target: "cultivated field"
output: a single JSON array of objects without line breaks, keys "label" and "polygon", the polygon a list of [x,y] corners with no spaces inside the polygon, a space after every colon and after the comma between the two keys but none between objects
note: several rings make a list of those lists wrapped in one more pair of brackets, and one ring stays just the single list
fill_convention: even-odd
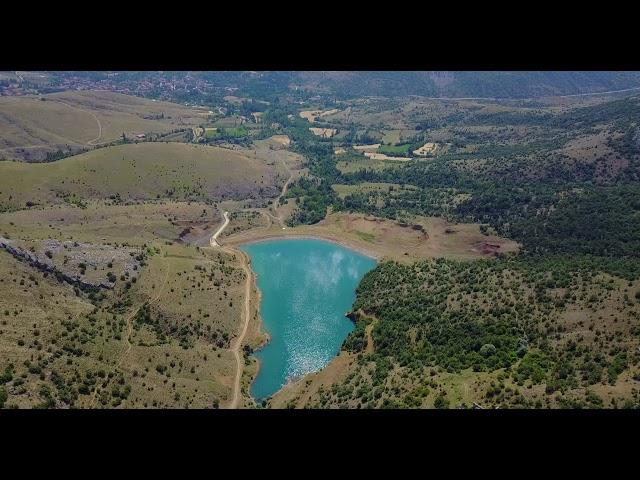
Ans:
[{"label": "cultivated field", "polygon": [[351,157],[348,161],[338,161],[336,167],[343,173],[349,173],[367,169],[370,170],[382,170],[387,168],[391,168],[397,165],[397,162],[393,161],[389,161],[377,160],[365,157],[355,158]]},{"label": "cultivated field", "polygon": [[413,151],[414,156],[415,155],[422,156],[432,154],[434,154],[438,148],[438,144],[431,142],[427,142],[421,147]]},{"label": "cultivated field", "polygon": [[373,152],[364,152],[364,156],[373,160],[390,161],[408,161],[412,159],[405,157],[399,157],[389,156],[385,154],[381,153]]},{"label": "cultivated field", "polygon": [[333,128],[326,128],[310,127],[309,130],[315,135],[324,138],[330,138],[332,137],[336,134],[337,130]]},{"label": "cultivated field", "polygon": [[341,111],[338,109],[332,109],[324,111],[318,110],[301,111],[299,114],[300,117],[309,121],[310,123],[314,123],[317,119],[337,114]]},{"label": "cultivated field", "polygon": [[348,195],[356,193],[371,192],[376,191],[384,194],[388,194],[391,192],[402,192],[408,190],[415,190],[415,187],[409,186],[400,186],[399,184],[363,182],[363,183],[355,185],[346,185],[336,184],[331,186],[336,192],[340,198],[344,198]]}]

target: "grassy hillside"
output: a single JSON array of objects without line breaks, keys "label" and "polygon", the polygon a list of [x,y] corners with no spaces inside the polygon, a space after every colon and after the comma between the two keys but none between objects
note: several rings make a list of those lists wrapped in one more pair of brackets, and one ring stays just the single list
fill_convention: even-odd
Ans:
[{"label": "grassy hillside", "polygon": [[59,203],[64,201],[76,203],[89,199],[106,198],[117,196],[121,199],[153,199],[164,197],[179,199],[219,200],[225,198],[245,198],[259,195],[260,191],[275,194],[275,172],[260,159],[231,150],[215,147],[178,143],[142,143],[106,147],[51,163],[39,164],[30,164],[15,162],[0,162],[0,206],[3,210],[26,208],[27,202],[40,203],[50,202]]},{"label": "grassy hillside", "polygon": [[116,140],[124,134],[130,138],[138,134],[162,134],[201,123],[206,117],[206,112],[166,102],[155,102],[151,100],[109,92],[93,91],[55,93],[41,96],[7,97],[0,98],[0,158],[39,161],[45,160],[47,155],[60,151],[76,151]]},{"label": "grassy hillside", "polygon": [[234,367],[233,355],[228,350],[230,338],[234,335],[241,304],[243,273],[238,267],[238,259],[226,254],[200,251],[191,246],[152,246],[145,251],[145,266],[138,274],[117,280],[115,288],[87,294],[18,261],[4,251],[0,251],[0,271],[3,293],[0,305],[0,389],[7,394],[4,408],[111,408],[119,406],[133,408],[155,407],[206,408],[224,406],[230,399]]}]

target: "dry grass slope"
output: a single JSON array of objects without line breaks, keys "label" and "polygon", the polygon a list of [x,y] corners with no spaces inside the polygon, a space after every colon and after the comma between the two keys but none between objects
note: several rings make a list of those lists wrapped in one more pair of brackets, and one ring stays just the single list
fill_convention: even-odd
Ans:
[{"label": "dry grass slope", "polygon": [[0,158],[40,161],[49,153],[59,150],[72,151],[117,140],[123,133],[130,138],[138,134],[166,133],[176,129],[198,125],[206,118],[205,112],[171,103],[154,101],[137,97],[102,91],[82,91],[78,92],[63,92],[41,96],[7,97],[0,98]]},{"label": "dry grass slope", "polygon": [[46,164],[28,164],[16,162],[0,162],[0,208],[7,209],[25,208],[27,202],[41,203],[46,202],[61,203],[65,197],[75,197],[81,200],[107,198],[112,195],[119,195],[123,199],[152,199],[163,197],[190,199],[206,199],[245,198],[259,196],[261,191],[275,195],[277,190],[274,184],[275,172],[258,157],[216,147],[177,143],[154,143],[148,142],[107,147]]}]

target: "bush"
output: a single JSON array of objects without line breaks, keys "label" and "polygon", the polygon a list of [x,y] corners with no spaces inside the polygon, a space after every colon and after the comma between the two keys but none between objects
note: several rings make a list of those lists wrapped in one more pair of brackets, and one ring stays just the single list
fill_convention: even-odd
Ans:
[{"label": "bush", "polygon": [[0,385],[10,382],[13,378],[13,370],[12,365],[10,365],[5,368],[4,374],[0,375]]},{"label": "bush", "polygon": [[480,349],[480,354],[484,356],[484,357],[488,357],[495,354],[496,352],[496,348],[493,344],[489,343],[488,344],[484,344]]},{"label": "bush", "polygon": [[440,393],[436,398],[434,402],[434,407],[438,409],[448,409],[450,404],[449,400],[446,397],[443,393]]}]

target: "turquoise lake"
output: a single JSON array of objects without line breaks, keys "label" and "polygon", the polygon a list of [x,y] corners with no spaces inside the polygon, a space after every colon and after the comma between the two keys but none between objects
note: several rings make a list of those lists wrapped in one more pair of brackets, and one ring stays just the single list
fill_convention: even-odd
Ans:
[{"label": "turquoise lake", "polygon": [[375,260],[354,251],[326,241],[311,239],[286,239],[266,241],[245,245],[240,248],[251,257],[251,267],[257,275],[257,285],[262,294],[260,310],[264,328],[270,336],[270,342],[256,353],[260,363],[258,375],[251,387],[251,394],[258,401],[274,394],[291,379],[322,369],[336,356],[344,339],[353,329],[353,323],[344,315],[350,310],[355,299],[355,290],[364,274],[376,266]]}]

